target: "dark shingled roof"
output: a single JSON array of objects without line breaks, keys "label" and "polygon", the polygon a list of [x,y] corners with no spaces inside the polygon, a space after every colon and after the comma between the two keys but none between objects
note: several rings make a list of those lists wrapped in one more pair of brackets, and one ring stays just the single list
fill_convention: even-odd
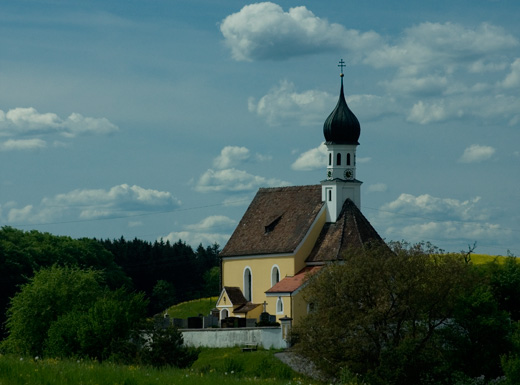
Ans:
[{"label": "dark shingled roof", "polygon": [[354,203],[348,198],[344,204],[340,215],[335,223],[326,223],[323,228],[314,247],[306,261],[308,263],[320,263],[337,260],[341,260],[345,251],[350,248],[362,248],[367,244],[371,242],[383,242],[383,240]]},{"label": "dark shingled roof", "polygon": [[321,185],[316,185],[306,186],[285,187],[273,188],[261,188],[258,192],[226,245],[220,254],[223,257],[249,255],[286,253],[294,252],[312,225],[323,205],[321,198]]},{"label": "dark shingled roof", "polygon": [[229,299],[233,305],[239,305],[244,304],[248,302],[246,298],[244,297],[242,292],[240,288],[236,287],[224,286],[224,288],[229,298]]},{"label": "dark shingled roof", "polygon": [[260,306],[260,304],[256,304],[249,302],[247,302],[247,303],[237,308],[232,312],[235,313],[247,313],[256,308],[259,306]]}]

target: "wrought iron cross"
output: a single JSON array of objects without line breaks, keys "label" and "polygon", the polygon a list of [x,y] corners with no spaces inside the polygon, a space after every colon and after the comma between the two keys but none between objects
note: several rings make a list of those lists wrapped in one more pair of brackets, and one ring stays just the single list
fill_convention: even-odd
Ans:
[{"label": "wrought iron cross", "polygon": [[339,66],[341,70],[341,74],[343,74],[343,67],[346,67],[346,65],[344,61],[342,60],[344,59],[341,59],[338,65],[338,68]]}]

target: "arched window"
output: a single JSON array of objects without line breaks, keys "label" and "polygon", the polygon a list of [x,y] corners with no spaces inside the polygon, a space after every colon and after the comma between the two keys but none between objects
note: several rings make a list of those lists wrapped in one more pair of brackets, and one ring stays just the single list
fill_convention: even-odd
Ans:
[{"label": "arched window", "polygon": [[351,163],[351,154],[349,153],[347,153],[347,165],[350,165]]},{"label": "arched window", "polygon": [[332,190],[329,189],[328,192],[328,200],[331,201],[332,201]]},{"label": "arched window", "polygon": [[341,153],[338,153],[337,156],[337,165],[340,165],[341,163]]},{"label": "arched window", "polygon": [[247,266],[244,270],[244,296],[248,301],[252,301],[252,273],[250,268]]},{"label": "arched window", "polygon": [[221,312],[220,317],[221,320],[228,318],[229,314],[228,310],[227,309],[223,309]]},{"label": "arched window", "polygon": [[283,303],[283,301],[281,297],[278,297],[277,303],[276,306],[276,310],[277,314],[283,314],[284,310]]},{"label": "arched window", "polygon": [[329,166],[333,165],[332,164],[332,153],[329,153]]},{"label": "arched window", "polygon": [[280,273],[279,269],[277,265],[275,265],[272,267],[271,274],[271,286],[273,286],[280,281]]}]

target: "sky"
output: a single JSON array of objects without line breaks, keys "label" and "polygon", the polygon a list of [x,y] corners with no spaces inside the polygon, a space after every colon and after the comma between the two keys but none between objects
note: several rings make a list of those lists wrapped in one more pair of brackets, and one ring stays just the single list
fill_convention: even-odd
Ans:
[{"label": "sky", "polygon": [[184,241],[192,246],[226,243],[259,187],[319,184],[326,176],[323,123],[337,102],[340,84],[338,61],[345,60],[345,93],[348,105],[362,124],[357,153],[357,177],[361,182],[361,210],[385,240],[427,241],[450,252],[464,251],[476,244],[475,253],[520,256],[520,3],[516,0],[366,0],[311,0],[264,2],[201,0],[1,0],[0,9],[0,225],[75,237]]}]

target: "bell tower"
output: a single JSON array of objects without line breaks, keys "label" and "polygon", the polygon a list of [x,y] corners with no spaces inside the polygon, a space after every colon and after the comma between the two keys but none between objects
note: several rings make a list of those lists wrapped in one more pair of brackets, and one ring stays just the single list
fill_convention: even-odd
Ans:
[{"label": "bell tower", "polygon": [[343,69],[345,64],[342,58],[337,66],[341,68],[340,74],[341,84],[339,99],[336,106],[324,123],[323,129],[327,151],[327,166],[326,173],[327,179],[321,182],[322,188],[322,200],[326,203],[327,211],[327,222],[336,222],[336,221],[347,198],[352,200],[357,207],[360,208],[360,187],[362,182],[356,179],[356,149],[359,144],[358,140],[360,135],[360,125],[358,120],[348,106],[345,99],[343,81],[344,76]]}]

